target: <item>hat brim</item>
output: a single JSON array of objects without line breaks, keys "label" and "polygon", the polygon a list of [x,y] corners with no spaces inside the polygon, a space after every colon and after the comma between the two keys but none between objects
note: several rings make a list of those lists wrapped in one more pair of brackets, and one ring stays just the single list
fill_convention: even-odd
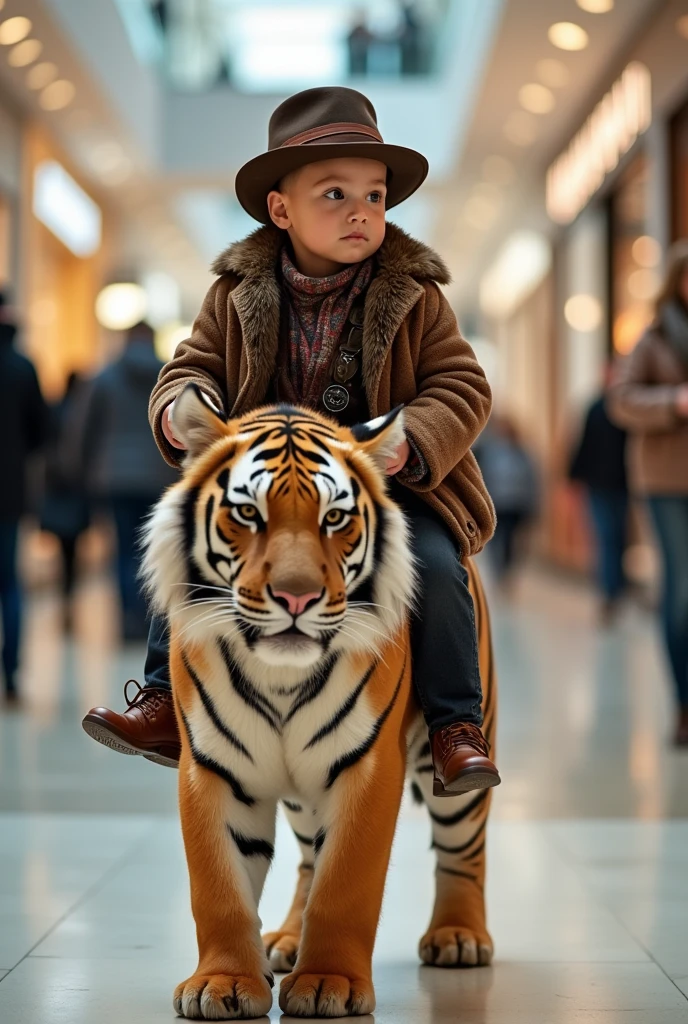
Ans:
[{"label": "hat brim", "polygon": [[401,203],[420,187],[428,174],[428,161],[423,155],[409,148],[374,142],[334,143],[304,145],[270,151],[251,160],[240,169],[235,179],[235,191],[240,204],[254,219],[264,224],[271,223],[267,207],[267,196],[281,178],[288,173],[310,163],[329,159],[358,157],[376,160],[386,164],[390,172],[385,207],[389,209]]}]

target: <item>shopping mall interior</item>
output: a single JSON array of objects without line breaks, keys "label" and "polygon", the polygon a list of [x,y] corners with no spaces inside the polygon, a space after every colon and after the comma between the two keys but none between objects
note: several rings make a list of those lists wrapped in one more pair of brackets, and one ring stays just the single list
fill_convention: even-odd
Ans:
[{"label": "shopping mall interior", "polygon": [[[197,942],[178,807],[178,771],[93,741],[81,721],[94,706],[124,712],[143,682],[149,612],[140,585],[138,529],[176,473],[160,457],[148,424],[148,397],[162,366],[192,334],[219,253],[259,227],[234,190],[238,169],[267,150],[269,116],[290,94],[331,85],[356,90],[372,101],[383,141],[422,153],[430,165],[425,183],[385,218],[439,254],[452,280],[440,289],[491,385],[493,417],[472,445],[497,513],[497,533],[475,560],[487,593],[498,685],[497,734],[489,753],[500,770],[488,822],[469,853],[486,856],[485,900],[494,958],[477,955],[475,939],[458,932],[441,954],[417,958],[444,866],[427,810],[408,785],[396,829],[373,959],[377,1024],[677,1024],[688,1021],[688,240],[688,0],[137,0],[0,0],[0,473],[0,585],[3,649],[0,701],[0,1020],[22,1024],[156,1024],[175,1019],[172,991],[197,963]],[[303,849],[279,807],[275,851],[259,910],[263,929],[276,930],[288,910]],[[117,428],[123,434],[121,463],[102,454]],[[277,973],[270,1021],[298,1019],[279,1010]],[[241,1015],[234,996],[210,1019]],[[411,444],[421,475],[431,456]]]}]

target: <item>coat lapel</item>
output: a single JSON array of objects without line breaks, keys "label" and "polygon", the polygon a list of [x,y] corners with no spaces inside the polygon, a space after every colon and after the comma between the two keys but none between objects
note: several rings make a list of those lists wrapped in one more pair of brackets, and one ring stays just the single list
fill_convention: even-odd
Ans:
[{"label": "coat lapel", "polygon": [[[234,244],[218,256],[211,268],[215,274],[234,273],[242,279],[230,295],[241,326],[249,374],[240,391],[233,411],[235,415],[264,397],[275,368],[279,343],[281,292],[279,281],[279,254],[283,241],[283,232],[270,226],[259,228],[242,241]],[[422,280],[431,280],[444,285],[450,281],[448,270],[439,256],[422,243],[412,238],[394,224],[387,224],[384,242],[377,254],[377,272],[367,291],[364,314],[363,379],[372,415],[376,413],[378,388],[385,361],[400,328],[424,292]]]}]

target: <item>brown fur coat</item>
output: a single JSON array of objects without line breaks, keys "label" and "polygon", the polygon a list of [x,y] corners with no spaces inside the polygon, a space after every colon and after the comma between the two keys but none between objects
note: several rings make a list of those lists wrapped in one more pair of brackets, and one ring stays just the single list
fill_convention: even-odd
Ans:
[{"label": "brown fur coat", "polygon": [[[405,426],[428,466],[428,472],[420,482],[408,485],[442,516],[455,534],[464,556],[478,553],[494,531],[494,509],[470,448],[485,425],[491,408],[491,390],[470,346],[461,335],[451,308],[437,285],[449,283],[449,271],[437,253],[389,223],[383,244],[376,254],[377,270],[367,292],[364,311],[363,378],[372,418],[402,403],[405,407]],[[279,339],[280,301],[279,254],[284,234],[277,228],[262,226],[241,242],[233,244],[216,259],[212,268],[219,277],[207,294],[190,339],[179,346],[174,357],[163,369],[150,401],[150,420],[158,445],[169,464],[179,465],[180,451],[169,446],[160,428],[163,410],[189,382],[195,382],[230,416],[240,415],[263,402],[275,370]]]}]

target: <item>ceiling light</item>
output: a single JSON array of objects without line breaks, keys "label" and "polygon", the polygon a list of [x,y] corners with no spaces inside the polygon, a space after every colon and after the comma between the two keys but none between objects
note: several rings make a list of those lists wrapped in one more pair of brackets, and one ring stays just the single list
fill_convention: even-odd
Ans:
[{"label": "ceiling light", "polygon": [[10,52],[8,58],[8,62],[11,66],[19,68],[27,66],[32,63],[39,57],[43,47],[41,42],[35,39],[28,39],[16,45]]},{"label": "ceiling light", "polygon": [[536,65],[536,72],[541,81],[546,85],[552,88],[563,88],[570,82],[570,72],[568,68],[562,61],[552,58],[547,58],[539,61]]},{"label": "ceiling light", "polygon": [[576,0],[579,7],[583,10],[589,13],[598,14],[606,13],[610,11],[614,8],[614,0]]},{"label": "ceiling light", "polygon": [[62,79],[54,82],[46,87],[41,94],[39,101],[43,109],[50,111],[60,110],[69,105],[73,99],[76,91],[74,85],[66,80]]},{"label": "ceiling light", "polygon": [[676,25],[677,30],[684,38],[688,39],[688,15],[683,15],[677,20]]},{"label": "ceiling light", "polygon": [[32,26],[31,21],[25,17],[17,16],[5,20],[0,26],[0,45],[13,45],[25,39],[30,33]]},{"label": "ceiling light", "polygon": [[550,243],[544,235],[530,231],[520,231],[511,235],[500,249],[494,262],[480,280],[480,304],[484,314],[499,319],[506,319],[513,313],[541,282],[549,271],[552,261],[552,253]]},{"label": "ceiling light", "polygon": [[565,318],[570,327],[581,332],[590,332],[598,328],[602,322],[603,313],[601,304],[597,298],[588,294],[577,294],[569,298],[566,303],[564,309]]},{"label": "ceiling light", "polygon": [[559,22],[550,26],[548,33],[548,38],[553,45],[561,49],[569,51],[579,51],[584,49],[588,46],[589,38],[588,33],[580,26],[571,22]]},{"label": "ceiling light", "polygon": [[145,317],[147,309],[147,298],[145,290],[139,285],[134,283],[117,283],[104,287],[97,297],[95,309],[96,317],[101,325],[111,330],[119,331],[128,329]]},{"label": "ceiling light", "polygon": [[499,155],[493,155],[486,158],[482,165],[482,173],[485,180],[492,183],[503,186],[511,183],[515,176],[515,169],[512,163],[505,158]]},{"label": "ceiling light", "polygon": [[516,145],[525,147],[531,145],[535,140],[537,136],[537,127],[535,119],[532,115],[523,111],[515,111],[508,118],[503,128],[503,132],[507,139]]},{"label": "ceiling light", "polygon": [[555,96],[546,86],[535,83],[530,83],[523,86],[519,91],[519,100],[524,109],[532,113],[539,114],[545,114],[551,111],[555,105]]},{"label": "ceiling light", "polygon": [[56,78],[58,71],[56,65],[50,62],[43,62],[34,66],[27,74],[26,83],[29,88],[33,90],[39,90],[44,88],[52,82]]},{"label": "ceiling light", "polygon": [[662,250],[658,241],[649,235],[645,235],[637,238],[633,244],[632,249],[632,254],[636,263],[645,268],[655,268],[660,264],[662,255]]}]

